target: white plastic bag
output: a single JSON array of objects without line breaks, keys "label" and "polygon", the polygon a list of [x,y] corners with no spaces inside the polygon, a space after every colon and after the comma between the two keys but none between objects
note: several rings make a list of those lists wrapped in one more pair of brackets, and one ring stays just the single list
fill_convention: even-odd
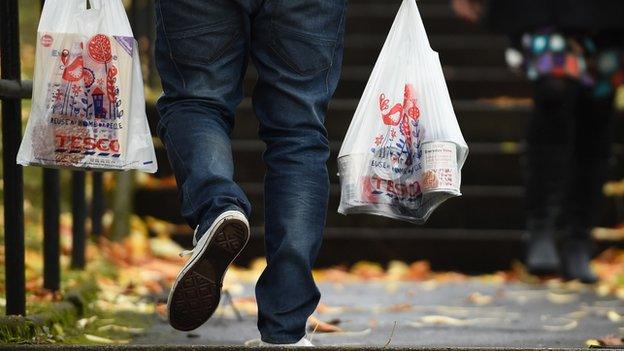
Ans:
[{"label": "white plastic bag", "polygon": [[39,26],[31,112],[26,131],[17,158],[18,164],[78,169],[121,170],[136,169],[153,173],[157,170],[154,148],[146,117],[142,75],[137,46],[121,0],[90,0],[91,8],[87,9],[87,0],[46,0]]},{"label": "white plastic bag", "polygon": [[355,113],[339,154],[338,163],[342,191],[339,212],[343,214],[368,213],[419,223],[424,223],[436,207],[449,198],[460,196],[461,170],[469,151],[456,119],[437,52],[431,49],[415,0],[404,0],[393,24]]}]

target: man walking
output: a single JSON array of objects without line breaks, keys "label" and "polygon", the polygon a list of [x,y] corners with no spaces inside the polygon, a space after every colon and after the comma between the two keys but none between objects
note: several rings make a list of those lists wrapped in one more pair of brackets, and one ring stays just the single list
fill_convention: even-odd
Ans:
[{"label": "man walking", "polygon": [[242,190],[233,180],[234,170],[229,136],[233,128],[235,109],[243,98],[243,80],[250,57],[258,73],[258,79],[252,95],[254,111],[260,123],[259,136],[267,144],[263,159],[266,165],[265,188],[265,234],[267,265],[256,286],[258,306],[258,325],[263,343],[304,346],[311,345],[304,337],[306,322],[317,306],[320,296],[312,276],[311,269],[321,244],[329,193],[329,181],[326,165],[329,149],[324,120],[328,103],[336,88],[341,68],[346,0],[156,0],[157,30],[156,57],[164,92],[157,104],[161,115],[158,132],[166,147],[178,184],[184,217],[195,230],[193,254],[176,279],[169,297],[168,308],[170,323],[176,329],[187,331],[199,327],[213,314],[219,302],[222,279],[228,267],[244,247],[249,237],[250,204]]}]

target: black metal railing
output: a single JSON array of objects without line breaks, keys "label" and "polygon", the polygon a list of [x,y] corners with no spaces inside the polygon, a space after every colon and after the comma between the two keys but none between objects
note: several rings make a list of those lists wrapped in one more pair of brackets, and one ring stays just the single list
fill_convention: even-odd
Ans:
[{"label": "black metal railing", "polygon": [[[16,158],[21,139],[21,101],[20,97],[6,98],[2,96],[2,141],[4,194],[4,234],[6,277],[6,314],[25,314],[25,273],[24,252],[25,248],[24,235],[23,184],[23,175],[22,168],[16,164]],[[1,74],[0,79],[9,81],[9,85],[19,88],[8,92],[8,96],[21,93],[21,75],[19,41],[18,0],[5,0],[0,3],[0,22]]]},{"label": "black metal railing", "polygon": [[[2,124],[2,145],[4,193],[4,232],[6,291],[6,314],[11,315],[26,315],[24,212],[23,175],[22,167],[16,163],[17,152],[21,142],[22,120],[21,100],[31,98],[32,82],[21,82],[19,31],[19,13],[18,0],[2,0],[0,4],[0,54],[1,60],[0,93]],[[57,292],[61,288],[60,250],[60,171],[53,169],[43,169],[43,210],[44,242],[43,246],[44,266],[44,288]],[[72,251],[71,268],[80,269],[85,267],[86,227],[87,212],[86,193],[86,171],[72,171]],[[92,221],[92,230],[95,237],[102,233],[102,216],[104,212],[102,173],[93,172]],[[45,0],[41,0],[42,7]]]}]

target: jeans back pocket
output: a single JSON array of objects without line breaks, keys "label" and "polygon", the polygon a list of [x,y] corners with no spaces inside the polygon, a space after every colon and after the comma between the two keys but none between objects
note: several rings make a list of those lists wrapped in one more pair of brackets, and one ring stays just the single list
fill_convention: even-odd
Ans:
[{"label": "jeans back pocket", "polygon": [[172,52],[173,59],[180,63],[195,64],[210,64],[217,60],[240,36],[240,31],[234,23],[223,23],[220,24],[177,32],[167,34]]},{"label": "jeans back pocket", "polygon": [[271,48],[292,70],[303,75],[311,75],[328,69],[332,65],[334,53],[338,40],[341,40],[341,35],[346,7],[346,0],[274,0],[271,7]]},{"label": "jeans back pocket", "polygon": [[157,0],[156,5],[158,30],[167,40],[171,56],[176,62],[186,64],[210,64],[217,60],[241,35],[240,20],[236,17],[232,17],[233,10],[237,10],[231,0],[214,0],[209,2],[194,0]]}]

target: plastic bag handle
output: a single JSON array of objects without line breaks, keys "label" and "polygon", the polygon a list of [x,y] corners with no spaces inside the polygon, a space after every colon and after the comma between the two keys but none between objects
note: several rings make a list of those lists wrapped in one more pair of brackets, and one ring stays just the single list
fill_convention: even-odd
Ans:
[{"label": "plastic bag handle", "polygon": [[42,17],[47,16],[53,17],[51,16],[57,17],[57,21],[59,19],[56,15],[60,15],[60,12],[67,13],[71,13],[77,10],[86,10],[86,0],[49,0],[44,3],[42,11]]},{"label": "plastic bag handle", "polygon": [[413,21],[415,27],[417,38],[416,38],[419,43],[426,44],[427,48],[431,49],[430,43],[428,37],[420,12],[418,8],[416,0],[402,0],[407,4],[410,11],[410,17]]},{"label": "plastic bag handle", "polygon": [[85,10],[86,8],[87,1],[90,5],[90,8],[93,9],[101,9],[102,7],[102,2],[99,0],[85,0]]}]

